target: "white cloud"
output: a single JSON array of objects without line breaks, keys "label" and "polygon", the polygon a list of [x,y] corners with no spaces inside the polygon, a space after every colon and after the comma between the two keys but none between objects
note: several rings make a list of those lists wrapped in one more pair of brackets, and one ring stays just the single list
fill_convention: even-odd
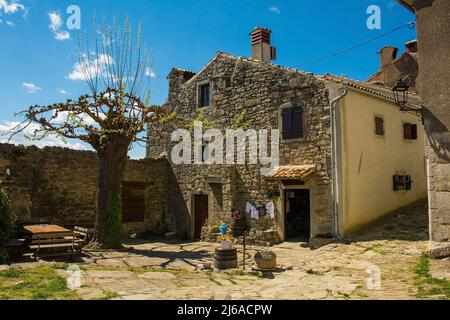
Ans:
[{"label": "white cloud", "polygon": [[11,143],[17,145],[25,145],[27,146],[34,145],[41,148],[46,146],[59,147],[64,147],[79,150],[86,150],[85,146],[78,142],[70,142],[64,141],[59,137],[55,135],[50,135],[41,140],[33,141],[26,138],[26,136],[32,136],[36,130],[40,128],[38,124],[30,124],[25,130],[18,134],[12,137],[11,141],[8,141],[11,135],[12,131],[20,122],[13,122],[5,121],[0,123],[0,143]]},{"label": "white cloud", "polygon": [[70,34],[69,32],[65,30],[60,30],[63,25],[63,20],[61,16],[58,12],[54,11],[47,14],[50,20],[49,28],[53,33],[56,40],[60,41],[69,40],[70,38]]},{"label": "white cloud", "polygon": [[69,40],[70,38],[70,34],[69,32],[64,30],[65,31],[61,31],[55,32],[55,39],[59,41]]},{"label": "white cloud", "polygon": [[26,82],[22,84],[22,87],[28,91],[28,93],[34,93],[38,91],[42,90],[40,87],[33,83],[26,83]]},{"label": "white cloud", "polygon": [[149,67],[148,66],[145,70],[145,76],[152,78],[156,78],[157,76],[155,72]]},{"label": "white cloud", "polygon": [[51,12],[47,14],[49,15],[50,23],[49,28],[53,31],[58,31],[61,27],[63,23],[63,21],[60,15],[56,12]]},{"label": "white cloud", "polygon": [[74,81],[85,80],[91,80],[88,78],[94,78],[92,77],[103,75],[107,76],[108,72],[107,67],[114,64],[113,58],[109,55],[101,54],[96,59],[90,60],[86,57],[84,57],[82,62],[75,63],[72,70],[66,78]]},{"label": "white cloud", "polygon": [[281,14],[281,12],[280,8],[276,6],[273,6],[269,8],[269,11],[275,14]]},{"label": "white cloud", "polygon": [[15,25],[15,23],[11,21],[7,21],[6,24],[11,27],[14,27]]},{"label": "white cloud", "polygon": [[20,10],[25,11],[26,9],[24,5],[14,0],[10,1],[6,0],[0,0],[0,12],[2,12],[6,14],[13,14]]},{"label": "white cloud", "polygon": [[58,92],[63,95],[68,95],[68,92],[66,90],[62,89],[58,89]]}]

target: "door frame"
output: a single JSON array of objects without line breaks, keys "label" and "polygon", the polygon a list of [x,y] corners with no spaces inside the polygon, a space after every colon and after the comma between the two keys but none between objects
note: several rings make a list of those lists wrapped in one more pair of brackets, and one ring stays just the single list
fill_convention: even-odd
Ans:
[{"label": "door frame", "polygon": [[195,239],[195,201],[196,195],[199,195],[208,196],[208,220],[210,221],[211,217],[212,199],[212,192],[205,192],[197,191],[195,192],[189,192],[188,196],[188,200],[189,206],[188,204],[189,214],[189,231],[188,235],[190,239]]},{"label": "door frame", "polygon": [[277,204],[278,210],[280,212],[280,216],[277,220],[277,227],[281,241],[287,241],[286,234],[286,210],[285,199],[286,191],[291,190],[309,190],[310,198],[310,238],[313,236],[314,232],[313,226],[315,226],[315,218],[316,220],[315,213],[315,192],[314,194],[315,189],[312,183],[305,182],[305,185],[298,185],[286,186],[282,185],[281,190],[281,194]]}]

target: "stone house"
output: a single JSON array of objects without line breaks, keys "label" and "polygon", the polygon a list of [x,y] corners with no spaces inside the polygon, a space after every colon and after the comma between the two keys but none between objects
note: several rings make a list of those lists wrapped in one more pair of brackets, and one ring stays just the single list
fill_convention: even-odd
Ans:
[{"label": "stone house", "polygon": [[[257,27],[251,32],[252,58],[247,58],[219,52],[197,73],[175,68],[168,74],[169,86],[168,100],[163,107],[187,118],[194,118],[201,111],[223,131],[231,127],[241,115],[255,129],[276,129],[280,131],[279,164],[269,172],[263,173],[260,164],[177,164],[169,160],[175,181],[168,195],[170,216],[184,216],[169,227],[192,238],[205,237],[224,221],[230,222],[233,211],[245,212],[248,203],[257,208],[262,208],[272,201],[275,207],[275,218],[261,209],[259,219],[246,218],[253,228],[260,229],[261,240],[284,240],[292,238],[315,239],[346,236],[388,213],[426,197],[426,176],[423,149],[423,127],[417,115],[400,112],[390,91],[378,86],[329,75],[320,76],[272,64],[276,51],[271,45],[271,30]],[[170,156],[176,142],[155,137],[148,145],[148,158]],[[272,199],[268,197],[268,189],[280,190]],[[249,149],[255,141],[249,140]]]},{"label": "stone house", "polygon": [[420,73],[419,78],[424,116],[426,139],[426,150],[428,173],[428,189],[430,213],[430,239],[439,243],[431,245],[430,254],[434,256],[441,256],[450,255],[450,111],[450,74],[449,70],[450,60],[450,2],[446,0],[396,0],[402,5],[409,10],[416,16],[417,26]]}]

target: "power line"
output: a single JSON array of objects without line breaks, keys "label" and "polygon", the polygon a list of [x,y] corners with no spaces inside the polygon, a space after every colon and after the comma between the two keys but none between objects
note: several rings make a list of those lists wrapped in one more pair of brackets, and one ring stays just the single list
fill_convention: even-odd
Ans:
[{"label": "power line", "polygon": [[296,65],[292,66],[292,68],[294,68],[322,61],[335,56],[345,53],[354,49],[362,46],[377,40],[393,33],[406,27],[407,27],[411,30],[415,28],[416,21],[412,21],[401,26],[380,35],[374,38],[365,41],[354,45],[348,48],[342,49],[324,56]]}]

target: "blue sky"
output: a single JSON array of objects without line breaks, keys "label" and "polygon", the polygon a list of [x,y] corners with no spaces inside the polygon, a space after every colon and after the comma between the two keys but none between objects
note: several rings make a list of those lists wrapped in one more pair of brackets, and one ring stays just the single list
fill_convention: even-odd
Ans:
[{"label": "blue sky", "polygon": [[[77,4],[81,10],[81,29],[92,29],[92,16],[111,18],[114,14],[121,21],[126,14],[135,26],[140,22],[143,28],[143,39],[152,50],[154,76],[151,87],[153,104],[163,103],[167,96],[167,74],[173,66],[196,71],[200,70],[218,50],[242,56],[250,56],[249,33],[256,25],[273,29],[273,44],[278,48],[278,59],[275,63],[285,66],[296,66],[305,62],[378,36],[414,19],[413,15],[392,0],[357,0],[335,1],[283,0],[242,0],[238,1],[212,0],[148,0],[144,1],[130,0],[69,1],[55,0],[0,0],[0,132],[16,121],[14,113],[36,104],[51,104],[87,92],[87,85],[82,81],[71,80],[69,76],[77,62],[76,41],[79,31],[67,30],[65,23],[67,18],[66,7]],[[320,62],[299,67],[305,71],[321,74],[328,72],[364,81],[379,68],[379,60],[376,52],[385,45],[397,46],[403,50],[404,43],[415,38],[415,31],[405,28],[388,36],[344,54]],[[374,4],[381,8],[381,30],[369,30],[366,26],[368,6]],[[146,153],[142,147],[135,147],[129,155],[141,158]],[[47,141],[42,144],[60,144],[55,141]],[[16,142],[22,142],[19,136]]]}]

